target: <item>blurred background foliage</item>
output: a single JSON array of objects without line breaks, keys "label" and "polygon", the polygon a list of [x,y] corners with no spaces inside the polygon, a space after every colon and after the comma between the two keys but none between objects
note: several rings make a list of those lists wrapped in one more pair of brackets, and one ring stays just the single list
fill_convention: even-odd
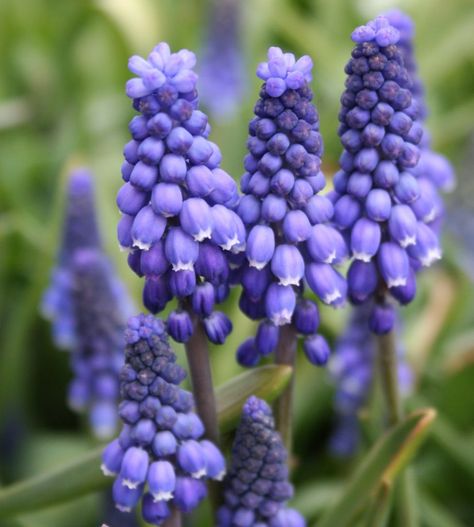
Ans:
[{"label": "blurred background foliage", "polygon": [[[116,243],[115,228],[118,217],[114,198],[120,184],[121,149],[128,138],[127,123],[134,113],[124,93],[129,55],[146,54],[158,41],[167,40],[175,51],[184,46],[197,52],[199,58],[211,6],[206,0],[20,0],[0,1],[0,324],[0,485],[67,461],[93,444],[81,423],[65,406],[65,392],[69,376],[68,357],[54,349],[48,324],[39,317],[38,305],[54,260],[60,227],[65,176],[72,166],[87,164],[96,175],[97,202],[104,243],[120,274],[140,305],[141,281],[129,272]],[[225,120],[212,119],[212,138],[223,151],[223,167],[237,178],[241,175],[248,123],[260,83],[253,73],[270,45],[279,45],[298,54],[310,54],[315,62],[313,83],[325,141],[325,173],[329,177],[336,169],[340,148],[337,137],[337,113],[344,80],[343,68],[352,47],[349,35],[356,25],[390,7],[403,7],[417,22],[416,43],[421,74],[426,86],[434,146],[452,159],[459,177],[458,188],[448,200],[444,262],[423,277],[417,301],[403,311],[408,358],[416,373],[416,390],[406,403],[410,407],[433,405],[439,410],[439,420],[413,467],[420,486],[416,497],[422,524],[431,527],[474,526],[474,408],[471,390],[474,382],[474,201],[474,3],[470,0],[424,0],[396,2],[377,0],[241,0],[246,96],[235,115]],[[351,470],[355,460],[336,460],[326,453],[332,426],[332,387],[325,372],[302,363],[297,370],[297,392],[294,472],[297,494],[294,503],[309,519],[315,519],[337,492],[340,483]],[[105,510],[102,496],[95,495],[5,524],[25,527],[99,525]],[[233,356],[238,342],[252,330],[252,324],[238,312],[235,293],[225,305],[237,329],[224,347],[212,349],[213,368],[217,385],[239,372]],[[331,340],[341,331],[348,312],[324,309],[325,331]],[[367,412],[362,416],[366,447],[381,430]]]}]

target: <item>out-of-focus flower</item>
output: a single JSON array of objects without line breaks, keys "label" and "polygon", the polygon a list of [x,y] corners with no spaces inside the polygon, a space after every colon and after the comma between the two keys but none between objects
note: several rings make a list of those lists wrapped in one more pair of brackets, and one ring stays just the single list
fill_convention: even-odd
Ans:
[{"label": "out-of-focus flower", "polygon": [[[336,426],[330,441],[330,448],[335,455],[342,456],[352,455],[358,446],[360,432],[358,413],[368,401],[372,388],[372,382],[376,365],[376,344],[374,336],[369,329],[372,306],[368,303],[353,308],[346,330],[336,343],[334,351],[329,363],[329,370],[336,388],[334,403]],[[407,395],[410,390],[412,382],[412,376],[410,368],[404,360],[404,349],[401,343],[397,341],[398,380],[402,396]]]},{"label": "out-of-focus flower", "polygon": [[68,398],[70,407],[75,410],[88,412],[91,426],[97,436],[104,438],[113,434],[117,423],[117,403],[119,395],[119,382],[118,375],[123,361],[122,350],[123,332],[127,318],[133,307],[122,285],[115,274],[111,265],[101,248],[95,214],[92,177],[88,171],[82,169],[71,173],[68,186],[67,209],[63,232],[63,240],[59,251],[58,262],[52,273],[51,284],[43,296],[42,313],[52,321],[54,341],[58,346],[70,351],[70,360],[74,378],[70,384]]},{"label": "out-of-focus flower", "polygon": [[330,224],[333,214],[333,206],[329,198],[318,194],[325,187],[325,178],[320,169],[323,145],[319,129],[319,116],[312,102],[313,95],[310,87],[312,62],[308,55],[297,60],[293,54],[284,52],[279,48],[273,47],[268,50],[268,61],[258,65],[257,74],[264,82],[254,111],[256,116],[249,124],[248,153],[244,162],[246,172],[241,179],[242,197],[237,210],[248,231],[246,254],[247,262],[242,265],[240,279],[244,289],[239,302],[242,311],[254,320],[263,319],[255,338],[245,342],[237,355],[240,362],[246,365],[253,364],[276,348],[281,326],[293,323],[297,331],[306,338],[305,348],[307,358],[318,365],[324,363],[327,358],[322,350],[328,347],[322,336],[315,338],[319,325],[318,307],[315,303],[304,298],[304,280],[324,303],[337,307],[344,303],[346,295],[346,281],[333,267],[343,262],[348,253],[345,241],[337,229]]},{"label": "out-of-focus flower", "polygon": [[[418,106],[418,122],[423,126],[423,136],[420,142],[420,159],[414,170],[416,176],[429,181],[430,192],[436,195],[438,190],[445,191],[451,191],[455,185],[455,173],[449,160],[444,156],[433,150],[431,144],[431,137],[425,122],[428,112],[424,96],[425,90],[421,78],[419,77],[413,42],[415,26],[411,18],[405,12],[395,9],[384,14],[390,24],[400,32],[400,39],[398,44],[403,54],[404,63],[412,81],[412,92],[414,101]],[[442,207],[441,200],[438,196],[439,203]]]},{"label": "out-of-focus flower", "polygon": [[288,480],[287,453],[279,434],[275,430],[271,408],[263,401],[252,395],[244,405],[241,419],[232,448],[232,458],[230,471],[225,480],[224,504],[218,512],[217,526],[222,527],[240,526],[245,527],[303,527],[307,524],[304,519],[296,510],[287,508],[286,503],[293,495],[293,488]]},{"label": "out-of-focus flower", "polygon": [[196,61],[194,53],[185,49],[172,54],[167,43],[159,43],[146,59],[136,56],[129,58],[129,69],[138,76],[127,82],[126,91],[140,115],[133,118],[128,126],[133,139],[125,145],[122,173],[125,183],[118,192],[117,203],[122,215],[118,228],[118,238],[121,246],[129,252],[129,265],[136,274],[145,277],[143,300],[146,307],[153,313],[161,312],[172,297],[178,298],[179,308],[172,315],[170,334],[174,339],[182,342],[189,338],[193,330],[189,313],[193,311],[203,319],[209,340],[222,343],[231,328],[230,323],[221,326],[221,331],[215,331],[215,325],[209,319],[215,302],[224,300],[229,273],[229,264],[224,251],[237,254],[245,249],[245,228],[240,218],[233,210],[239,199],[236,185],[231,176],[219,167],[221,156],[218,146],[207,139],[210,132],[207,116],[199,110],[196,87],[197,75],[193,70]]},{"label": "out-of-focus flower", "polygon": [[125,363],[121,372],[121,402],[119,412],[124,424],[121,434],[104,449],[102,469],[104,474],[116,477],[113,487],[113,495],[117,508],[128,513],[142,500],[142,514],[145,521],[154,525],[161,525],[169,515],[171,505],[183,512],[189,512],[199,504],[207,494],[205,479],[221,480],[225,473],[225,460],[216,446],[209,441],[202,439],[204,428],[200,418],[193,411],[194,402],[192,394],[178,387],[187,374],[176,362],[176,357],[169,344],[165,326],[162,321],[150,315],[140,315],[130,319],[125,334]]},{"label": "out-of-focus flower", "polygon": [[242,2],[238,0],[215,0],[210,3],[206,29],[204,49],[199,82],[202,101],[216,119],[229,118],[238,108],[245,90],[245,74],[244,61],[241,37],[241,14]]},{"label": "out-of-focus flower", "polygon": [[349,242],[353,260],[348,272],[348,292],[352,303],[360,304],[375,296],[377,301],[373,307],[371,329],[379,334],[390,331],[395,318],[392,305],[387,302],[385,291],[402,304],[410,303],[416,293],[415,271],[430,265],[442,256],[434,224],[442,213],[442,205],[428,180],[415,171],[420,155],[419,143],[423,135],[423,128],[419,121],[419,103],[412,97],[410,76],[403,62],[404,50],[397,44],[401,33],[382,16],[353,31],[352,38],[356,44],[345,70],[347,74],[346,89],[341,98],[342,107],[339,117],[341,123],[339,133],[344,149],[340,159],[341,170],[334,177],[334,221]]}]

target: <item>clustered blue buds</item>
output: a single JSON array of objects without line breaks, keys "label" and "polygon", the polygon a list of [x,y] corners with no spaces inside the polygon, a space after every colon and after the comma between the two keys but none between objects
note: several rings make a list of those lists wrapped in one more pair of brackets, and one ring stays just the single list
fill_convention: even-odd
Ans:
[{"label": "clustered blue buds", "polygon": [[354,259],[348,271],[348,292],[352,303],[360,304],[376,296],[377,301],[372,312],[371,327],[377,334],[391,331],[395,318],[393,307],[387,302],[386,291],[401,304],[408,304],[416,294],[415,272],[422,266],[427,267],[442,256],[436,233],[431,226],[438,202],[423,179],[414,171],[420,156],[419,144],[424,131],[419,121],[419,107],[411,92],[411,80],[403,61],[403,52],[397,44],[401,34],[383,16],[356,29],[351,36],[356,44],[346,68],[346,89],[341,98],[342,107],[339,117],[341,123],[339,133],[344,149],[340,159],[341,170],[334,176],[334,221],[350,243],[351,252]]},{"label": "clustered blue buds", "polygon": [[129,251],[128,262],[133,271],[140,276],[145,276],[143,299],[145,306],[153,313],[161,312],[172,297],[178,298],[179,308],[170,315],[169,329],[171,337],[180,342],[186,342],[194,331],[189,311],[193,311],[203,319],[206,332],[211,341],[222,344],[231,329],[231,322],[221,313],[213,313],[214,304],[225,299],[228,293],[229,264],[226,253],[237,254],[245,249],[245,228],[240,218],[232,209],[237,205],[239,197],[236,185],[232,177],[219,167],[221,156],[218,146],[208,139],[210,131],[207,116],[199,110],[196,87],[197,75],[193,70],[196,60],[194,53],[187,50],[171,53],[167,43],[159,43],[146,59],[134,55],[129,61],[129,69],[138,76],[127,82],[126,91],[140,115],[133,118],[128,126],[133,139],[125,145],[122,175],[125,183],[118,192],[117,203],[122,215],[118,228],[118,238],[121,246]]},{"label": "clustered blue buds", "polygon": [[[336,426],[330,441],[330,449],[336,456],[351,456],[358,446],[360,432],[359,428],[358,413],[366,403],[370,395],[374,374],[376,355],[376,343],[369,327],[372,309],[371,302],[353,308],[352,312],[344,333],[337,341],[328,366],[330,374],[336,387],[336,391],[334,399],[334,408],[336,416]],[[412,374],[408,365],[404,360],[404,348],[397,339],[397,349],[398,381],[402,395],[408,395],[412,384]]]},{"label": "clustered blue buds", "polygon": [[70,361],[74,376],[69,387],[68,401],[71,408],[79,412],[87,411],[92,429],[99,438],[108,438],[114,433],[117,423],[117,403],[119,396],[119,385],[118,374],[123,363],[122,348],[122,334],[132,307],[128,297],[101,248],[95,215],[92,177],[88,171],[81,169],[71,173],[68,186],[67,208],[57,266],[53,270],[51,284],[43,296],[42,311],[52,322],[54,340],[58,346],[71,352]]},{"label": "clustered blue buds", "polygon": [[203,439],[204,427],[200,419],[193,410],[194,402],[192,394],[178,387],[187,374],[176,362],[176,356],[169,345],[164,323],[150,315],[141,315],[130,318],[125,335],[125,363],[120,374],[122,401],[118,410],[125,425],[119,436],[104,449],[102,469],[104,474],[116,477],[113,487],[113,496],[118,509],[129,513],[142,499],[142,513],[144,520],[153,525],[161,525],[170,514],[170,507],[173,506],[185,513],[194,509],[207,495],[205,479],[221,480],[225,474],[225,460],[216,446],[210,441]]},{"label": "clustered blue buds", "polygon": [[275,430],[274,421],[270,407],[264,401],[252,396],[247,401],[244,406],[232,449],[232,464],[228,475],[225,480],[224,505],[218,510],[217,527],[304,527],[307,523],[297,510],[286,507],[286,502],[293,496],[293,487],[288,481],[287,453],[280,436]]},{"label": "clustered blue buds", "polygon": [[245,90],[245,83],[246,79],[240,27],[241,10],[242,4],[239,0],[213,0],[209,5],[209,12],[207,18],[206,37],[200,71],[200,89],[201,99],[214,118],[220,119],[227,118],[233,114],[238,108]]},{"label": "clustered blue buds", "polygon": [[312,301],[304,298],[304,280],[324,303],[337,307],[344,303],[346,295],[346,281],[333,266],[342,263],[348,254],[346,243],[337,229],[330,224],[333,214],[333,205],[327,197],[317,194],[325,187],[325,178],[320,169],[323,146],[319,126],[319,116],[312,102],[313,95],[310,87],[312,62],[308,55],[297,60],[293,54],[283,52],[280,48],[271,47],[268,52],[268,61],[258,65],[257,74],[264,82],[254,111],[256,116],[249,124],[248,152],[244,162],[246,171],[241,180],[242,197],[237,210],[248,231],[246,259],[240,270],[243,289],[239,305],[245,314],[255,320],[264,319],[260,324],[256,337],[245,341],[237,352],[239,363],[248,366],[254,365],[264,356],[275,350],[279,337],[280,326],[293,323],[297,331],[305,337],[304,349],[309,360],[316,364],[326,363],[329,351],[328,345],[322,336],[318,335],[319,317],[317,305]]}]

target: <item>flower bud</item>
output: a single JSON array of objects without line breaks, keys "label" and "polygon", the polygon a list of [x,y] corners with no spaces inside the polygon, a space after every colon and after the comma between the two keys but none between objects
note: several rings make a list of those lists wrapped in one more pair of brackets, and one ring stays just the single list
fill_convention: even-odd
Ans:
[{"label": "flower bud", "polygon": [[271,353],[275,350],[278,343],[279,333],[279,327],[275,325],[269,321],[262,321],[259,325],[256,335],[255,341],[255,345],[257,349],[259,354],[263,356],[267,355]]},{"label": "flower bud", "polygon": [[181,210],[183,202],[182,194],[179,185],[172,183],[160,183],[155,185],[152,192],[151,205],[153,209],[156,213],[165,217],[170,217],[178,215]]},{"label": "flower bud", "polygon": [[196,273],[201,276],[214,285],[218,285],[226,282],[229,274],[228,262],[220,249],[209,243],[199,243],[199,253],[195,265]]},{"label": "flower bud", "polygon": [[378,284],[379,278],[376,265],[374,261],[365,262],[360,260],[354,260],[351,264],[347,273],[348,293],[351,300],[354,304],[359,304],[365,302],[375,291]]},{"label": "flower bud", "polygon": [[408,247],[408,252],[411,257],[420,262],[423,267],[429,267],[437,260],[441,259],[441,250],[439,246],[438,238],[431,228],[427,225],[421,222],[417,222],[416,239],[416,244]]},{"label": "flower bud", "polygon": [[272,283],[268,289],[265,298],[265,310],[268,318],[277,326],[279,326],[291,323],[291,320],[296,303],[296,299],[294,291],[291,286],[285,286]]},{"label": "flower bud", "polygon": [[377,252],[381,241],[381,230],[378,223],[366,218],[360,218],[354,225],[351,234],[351,248],[353,255],[356,260],[360,260],[368,263]]},{"label": "flower bud", "polygon": [[194,238],[194,240],[200,242],[207,238],[211,237],[213,225],[213,218],[211,210],[207,202],[200,198],[189,198],[184,201],[180,214],[180,221],[182,229],[188,234]]},{"label": "flower bud", "polygon": [[165,273],[169,269],[170,265],[165,254],[163,242],[160,240],[152,245],[148,251],[142,251],[140,255],[140,270],[143,275],[148,276],[159,276]]},{"label": "flower bud", "polygon": [[365,206],[367,216],[371,219],[378,222],[386,221],[390,217],[391,207],[391,201],[390,194],[386,191],[382,189],[374,189],[369,192],[366,199]]},{"label": "flower bud", "polygon": [[155,214],[151,206],[146,206],[139,211],[133,222],[131,230],[131,234],[134,246],[146,251],[155,243],[161,239],[166,228],[166,221],[163,216]]},{"label": "flower bud", "polygon": [[247,242],[247,256],[250,266],[260,270],[264,268],[271,259],[275,250],[275,240],[274,233],[272,228],[264,225],[257,225],[250,231]]},{"label": "flower bud", "polygon": [[172,154],[166,154],[161,160],[159,167],[160,174],[162,182],[174,183],[178,184],[183,182],[187,176],[187,166],[184,157],[178,155]]},{"label": "flower bud", "polygon": [[168,232],[165,242],[165,253],[168,260],[171,264],[174,271],[192,271],[194,268],[194,262],[197,260],[199,252],[199,245],[186,233],[179,227],[173,227]]},{"label": "flower bud", "polygon": [[212,234],[212,240],[223,249],[227,251],[231,251],[235,253],[240,252],[245,249],[245,228],[240,218],[233,211],[228,209],[222,205],[214,205],[211,210],[214,223],[214,226]]},{"label": "flower bud", "polygon": [[208,317],[204,319],[204,327],[207,335],[210,341],[216,344],[223,344],[228,336],[232,330],[232,323],[223,312],[215,311]]},{"label": "flower bud", "polygon": [[330,349],[328,344],[324,337],[318,334],[306,337],[304,341],[303,348],[305,354],[308,360],[313,364],[319,366],[326,364],[330,354]]},{"label": "flower bud", "polygon": [[122,479],[122,485],[127,487],[130,489],[137,489],[138,485],[145,482],[147,474],[149,458],[147,453],[144,449],[136,447],[131,447],[126,450],[121,466],[120,475]]},{"label": "flower bud", "polygon": [[303,299],[297,303],[294,313],[293,319],[296,330],[303,335],[308,335],[313,334],[318,330],[320,320],[318,307],[312,300]]},{"label": "flower bud", "polygon": [[348,253],[346,244],[340,232],[330,226],[322,224],[317,224],[312,227],[311,234],[307,242],[307,247],[310,254],[314,260],[330,264],[337,264],[342,262],[346,258]]},{"label": "flower bud", "polygon": [[179,298],[183,298],[192,294],[195,288],[196,284],[196,276],[194,270],[184,269],[186,270],[171,271],[169,282],[169,286],[171,291],[173,295]]},{"label": "flower bud", "polygon": [[[286,240],[290,243],[296,243],[307,240],[311,233],[311,225],[307,215],[302,210],[292,210],[287,213],[283,221],[283,233]],[[318,196],[314,196],[313,198]]]},{"label": "flower bud", "polygon": [[271,268],[272,272],[279,280],[279,284],[284,286],[291,285],[299,285],[300,281],[304,275],[305,263],[298,248],[293,245],[282,244],[277,246],[273,255],[271,262]]},{"label": "flower bud", "polygon": [[209,478],[219,481],[223,480],[226,470],[225,461],[224,457],[218,448],[211,442],[207,440],[200,441],[201,448],[204,454],[206,462],[206,473]]},{"label": "flower bud", "polygon": [[176,483],[176,477],[174,469],[170,462],[166,461],[155,461],[150,465],[147,478],[148,486],[151,493],[155,501],[168,501],[172,498]]},{"label": "flower bud", "polygon": [[386,242],[381,244],[377,259],[378,268],[388,288],[406,285],[409,274],[409,262],[407,252],[397,244],[393,242]]},{"label": "flower bud", "polygon": [[347,284],[343,277],[332,267],[328,264],[322,263],[312,263],[306,266],[305,276],[310,287],[314,292],[324,303],[338,307],[345,302],[347,291]]},{"label": "flower bud", "polygon": [[148,193],[142,191],[130,183],[125,183],[118,191],[116,202],[118,207],[122,213],[134,216],[145,206],[149,198]]},{"label": "flower bud", "polygon": [[259,363],[260,359],[260,355],[256,347],[255,340],[254,338],[248,338],[238,347],[236,355],[237,362],[244,367],[251,367],[255,366]]},{"label": "flower bud", "polygon": [[204,282],[206,283],[199,284],[194,291],[192,297],[192,307],[194,312],[200,316],[205,317],[210,315],[214,307],[215,299],[215,292],[214,288],[210,282]]},{"label": "flower bud", "polygon": [[102,460],[101,469],[105,476],[116,476],[119,472],[125,452],[121,446],[117,438],[110,443],[107,446],[104,450],[102,456]]},{"label": "flower bud", "polygon": [[179,465],[183,471],[189,474],[195,479],[199,479],[206,475],[206,457],[203,449],[197,441],[193,440],[189,440],[182,443],[179,447],[177,453],[177,457]]},{"label": "flower bud", "polygon": [[193,332],[193,325],[190,317],[188,311],[172,311],[169,316],[167,321],[168,325],[168,331],[170,335],[175,341],[180,342],[187,342],[191,336]]},{"label": "flower bud", "polygon": [[417,221],[415,215],[409,206],[405,205],[396,205],[392,207],[390,217],[388,223],[389,232],[393,240],[397,241],[403,248],[405,248],[416,243],[417,228]]},{"label": "flower bud", "polygon": [[144,191],[150,191],[153,187],[157,181],[158,175],[158,171],[156,166],[147,164],[141,161],[139,161],[134,167],[130,175],[130,183],[140,189]]}]

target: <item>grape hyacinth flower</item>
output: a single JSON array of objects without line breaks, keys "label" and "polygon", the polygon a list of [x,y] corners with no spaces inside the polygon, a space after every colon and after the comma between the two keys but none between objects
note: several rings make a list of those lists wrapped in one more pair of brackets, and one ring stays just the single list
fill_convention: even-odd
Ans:
[{"label": "grape hyacinth flower", "polygon": [[293,496],[293,487],[288,480],[287,453],[280,436],[274,426],[274,421],[270,407],[264,401],[253,396],[248,399],[243,408],[241,419],[232,448],[232,464],[225,480],[224,505],[218,510],[217,527],[304,527],[306,522],[299,512],[286,506],[286,502]]},{"label": "grape hyacinth flower", "polygon": [[194,53],[187,50],[171,53],[169,46],[163,42],[155,47],[146,60],[137,56],[130,57],[128,69],[138,76],[127,82],[126,93],[133,101],[133,106],[140,114],[131,120],[129,127],[132,138],[125,146],[122,173],[125,183],[118,192],[117,203],[122,215],[118,228],[118,238],[121,246],[129,252],[128,263],[136,275],[145,276],[143,300],[146,307],[153,313],[161,312],[172,297],[178,298],[178,309],[169,315],[169,333],[176,341],[185,342],[190,339],[195,327],[191,314],[202,319],[208,339],[221,345],[231,329],[231,323],[221,312],[213,313],[215,303],[225,298],[229,269],[226,253],[237,254],[245,249],[245,229],[238,215],[232,210],[238,202],[237,187],[231,176],[219,167],[221,156],[218,146],[208,139],[210,131],[207,116],[198,109],[198,100],[196,88],[197,76],[193,70],[196,60]]},{"label": "grape hyacinth flower", "polygon": [[202,64],[200,72],[200,90],[202,101],[216,119],[223,119],[232,116],[238,108],[244,93],[244,84],[245,74],[243,53],[240,35],[240,20],[242,3],[238,0],[213,0],[210,4],[207,22]]},{"label": "grape hyacinth flower", "polygon": [[347,74],[346,89],[341,98],[342,107],[339,117],[341,123],[339,133],[344,149],[340,159],[341,170],[334,177],[334,221],[349,242],[353,260],[348,272],[348,293],[352,303],[361,304],[375,297],[370,323],[371,329],[378,334],[388,333],[393,326],[395,315],[387,293],[403,305],[409,303],[416,294],[415,271],[422,267],[428,267],[442,256],[437,235],[430,225],[433,218],[431,213],[436,207],[436,196],[426,190],[426,186],[415,170],[420,155],[419,144],[423,134],[419,119],[418,105],[411,92],[412,82],[403,61],[403,50],[397,45],[401,34],[382,16],[353,31],[352,38],[356,44],[345,70]]},{"label": "grape hyacinth flower", "polygon": [[325,187],[325,178],[320,169],[323,146],[319,126],[318,112],[312,102],[313,94],[310,87],[312,62],[308,55],[297,60],[293,54],[283,52],[280,48],[271,47],[268,52],[268,61],[258,65],[257,74],[264,82],[254,111],[256,116],[249,124],[248,153],[244,161],[245,171],[241,181],[242,197],[237,210],[248,231],[246,254],[247,261],[241,268],[242,293],[239,305],[245,314],[255,320],[262,320],[255,337],[243,343],[236,354],[239,362],[246,366],[256,365],[260,358],[276,350],[290,324],[292,331],[303,335],[306,355],[313,364],[324,364],[328,357],[329,348],[323,337],[317,334],[319,323],[318,306],[312,301],[304,298],[305,282],[324,303],[337,307],[344,303],[346,295],[346,281],[333,267],[344,261],[348,253],[343,236],[330,224],[334,208],[328,197],[317,194]]},{"label": "grape hyacinth flower", "polygon": [[438,191],[452,191],[455,185],[455,175],[452,165],[446,157],[433,150],[431,144],[431,138],[425,122],[428,113],[424,99],[424,87],[419,75],[413,46],[414,30],[414,23],[408,15],[395,8],[384,15],[392,26],[400,32],[400,39],[398,44],[403,54],[404,63],[413,84],[411,88],[414,104],[418,106],[418,118],[417,123],[423,128],[423,135],[419,145],[420,151],[420,158],[414,170],[415,175],[422,181],[421,191],[434,197],[435,209],[428,211],[429,218],[428,222],[433,229],[437,230],[444,211],[444,206]]},{"label": "grape hyacinth flower", "polygon": [[81,168],[73,171],[69,176],[67,189],[66,208],[61,242],[58,253],[57,264],[51,275],[51,284],[43,295],[41,309],[44,316],[51,321],[52,325],[55,344],[61,349],[71,349],[75,343],[75,336],[73,306],[71,298],[72,279],[71,274],[71,261],[76,250],[80,248],[94,248],[99,249],[101,245],[95,211],[93,181],[91,173],[86,169]]},{"label": "grape hyacinth flower", "polygon": [[52,320],[54,340],[58,346],[69,351],[71,367],[75,378],[70,382],[68,398],[69,406],[76,411],[88,413],[91,426],[95,434],[101,438],[108,438],[115,432],[118,418],[116,409],[119,396],[119,372],[123,363],[122,348],[123,333],[132,305],[121,283],[116,276],[110,263],[101,248],[94,207],[92,177],[88,171],[81,169],[72,173],[69,180],[67,209],[63,233],[63,240],[59,252],[58,263],[52,274],[52,282],[43,297],[42,310],[46,317]]},{"label": "grape hyacinth flower", "polygon": [[194,401],[191,393],[178,387],[187,374],[176,362],[176,356],[170,346],[164,323],[150,315],[142,315],[130,318],[125,335],[125,363],[121,372],[121,389],[122,401],[119,407],[119,412],[124,424],[119,436],[104,449],[102,469],[105,475],[114,476],[113,495],[116,506],[120,511],[129,512],[141,501],[143,520],[153,525],[161,525],[170,515],[173,508],[185,513],[194,509],[207,496],[206,479],[221,480],[225,473],[225,460],[216,446],[209,441],[202,439],[205,427],[193,409]]},{"label": "grape hyacinth flower", "polygon": [[[352,455],[358,447],[360,432],[358,413],[367,403],[372,387],[376,357],[376,345],[374,337],[369,328],[369,321],[372,309],[369,303],[354,307],[344,333],[337,341],[332,355],[328,365],[330,374],[336,387],[334,406],[336,425],[330,440],[330,449],[335,455],[343,457]],[[398,382],[402,396],[408,395],[412,384],[412,376],[410,368],[404,360],[404,349],[400,341],[397,341]]]}]

